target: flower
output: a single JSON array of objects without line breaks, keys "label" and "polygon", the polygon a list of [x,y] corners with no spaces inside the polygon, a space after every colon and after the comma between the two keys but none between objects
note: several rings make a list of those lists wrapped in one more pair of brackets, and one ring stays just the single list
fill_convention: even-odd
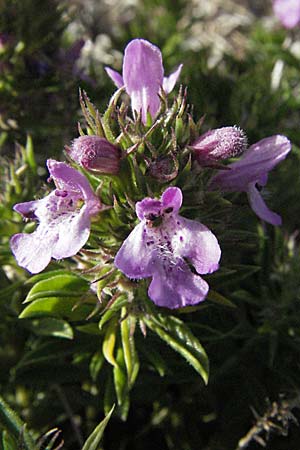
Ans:
[{"label": "flower", "polygon": [[280,21],[284,27],[288,28],[292,28],[299,24],[300,20],[300,0],[273,0],[273,9],[274,13]]},{"label": "flower", "polygon": [[131,102],[132,110],[137,114],[141,113],[143,123],[146,123],[148,110],[152,118],[156,115],[160,107],[160,100],[158,95],[162,87],[167,94],[173,90],[182,69],[182,64],[169,77],[164,77],[164,71],[161,52],[158,47],[143,39],[134,39],[125,48],[123,64],[123,72],[122,76],[117,72],[108,67],[105,68],[107,73],[118,88],[125,86],[126,91],[131,98]]},{"label": "flower", "polygon": [[207,274],[217,270],[221,252],[217,239],[211,231],[201,223],[181,217],[178,213],[182,203],[182,191],[176,187],[169,187],[164,192],[160,199],[146,198],[136,204],[136,212],[140,222],[129,235],[120,248],[115,258],[115,265],[129,278],[139,279],[152,277],[148,292],[149,297],[159,306],[171,308],[177,308],[195,304],[205,299],[209,289],[208,284],[197,274]]},{"label": "flower", "polygon": [[81,166],[88,170],[94,171],[98,173],[115,174],[119,173],[120,161],[120,150],[114,145],[104,138],[94,135],[92,136],[81,136],[73,141],[71,148],[66,149],[71,158]]},{"label": "flower", "polygon": [[236,156],[240,154],[246,149],[247,143],[247,139],[245,133],[239,128],[235,126],[231,127],[226,127],[210,130],[198,138],[190,147],[192,150],[194,158],[201,164],[203,164]]},{"label": "flower", "polygon": [[19,265],[32,273],[39,273],[49,264],[51,257],[58,259],[69,257],[74,255],[81,249],[88,239],[90,231],[90,217],[98,213],[102,207],[100,200],[94,193],[85,176],[73,168],[64,163],[48,159],[47,164],[50,175],[56,185],[56,189],[43,199],[16,204],[13,209],[24,216],[24,218],[36,220],[40,223],[32,234],[20,233],[11,237],[10,244],[13,253]]},{"label": "flower", "polygon": [[290,141],[284,136],[276,135],[261,140],[255,144],[249,147],[239,160],[227,166],[228,170],[220,172],[212,178],[210,185],[211,189],[220,189],[226,191],[236,191],[247,192],[250,204],[254,212],[263,220],[276,226],[281,225],[282,221],[280,216],[270,210],[265,203],[258,190],[256,185],[265,186],[267,182],[268,174],[275,166],[285,158],[291,149]]}]

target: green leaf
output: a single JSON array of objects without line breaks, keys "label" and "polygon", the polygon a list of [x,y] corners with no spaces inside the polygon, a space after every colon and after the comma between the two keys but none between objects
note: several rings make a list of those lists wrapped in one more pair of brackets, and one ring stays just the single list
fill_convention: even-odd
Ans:
[{"label": "green leaf", "polygon": [[2,434],[2,442],[3,450],[18,450],[18,445],[15,439],[5,430],[4,430]]},{"label": "green leaf", "polygon": [[10,407],[1,396],[0,399],[0,424],[6,429],[19,441],[21,437],[22,445],[23,446],[19,448],[24,448],[24,450],[36,450],[36,446],[34,440],[26,429],[26,425]]},{"label": "green leaf", "polygon": [[99,329],[101,330],[105,323],[107,323],[115,314],[118,311],[124,306],[128,303],[128,299],[126,295],[120,295],[109,308],[103,314],[99,323]]},{"label": "green leaf", "polygon": [[108,362],[115,367],[117,363],[115,359],[114,352],[116,340],[117,324],[115,320],[112,320],[108,325],[106,331],[103,341],[102,347],[102,351],[104,356],[107,361]]},{"label": "green leaf", "polygon": [[53,361],[59,361],[64,362],[66,357],[68,357],[74,352],[73,343],[66,341],[61,342],[50,340],[45,342],[41,341],[42,343],[36,347],[35,346],[32,350],[28,350],[20,360],[16,366],[16,370],[29,366],[35,366],[48,363],[53,365]]},{"label": "green leaf", "polygon": [[97,323],[88,323],[84,325],[77,325],[76,328],[78,331],[91,335],[95,335],[99,336],[100,335],[100,331]]},{"label": "green leaf", "polygon": [[141,346],[141,351],[149,361],[151,364],[156,370],[161,377],[163,377],[167,371],[167,366],[165,361],[162,357],[159,352],[155,351],[152,347],[145,342],[143,342],[143,346]]},{"label": "green leaf", "polygon": [[118,347],[116,355],[116,365],[113,369],[113,373],[115,389],[118,403],[120,416],[124,422],[127,418],[128,414],[130,405],[129,390],[130,389],[129,382],[126,371],[124,354],[122,347]]},{"label": "green leaf", "polygon": [[99,450],[99,444],[103,435],[105,429],[107,425],[114,410],[114,404],[111,409],[107,415],[105,417],[97,426],[93,431],[84,444],[84,445],[81,450]]},{"label": "green leaf", "polygon": [[96,381],[104,362],[104,357],[102,353],[102,352],[99,351],[95,353],[91,359],[89,366],[89,370],[93,381]]},{"label": "green leaf", "polygon": [[31,321],[30,325],[29,325],[33,332],[37,334],[37,335],[48,336],[58,337],[68,339],[73,339],[74,336],[72,327],[70,326],[68,322],[61,319],[49,318],[42,318],[36,319]]},{"label": "green leaf", "polygon": [[221,306],[224,306],[232,308],[236,308],[236,305],[227,298],[225,297],[221,294],[211,289],[210,289],[207,296],[207,300],[209,300]]},{"label": "green leaf", "polygon": [[120,346],[117,350],[116,359],[116,364],[114,367],[113,371],[115,388],[117,396],[118,404],[119,406],[123,404],[127,394],[128,394],[128,385],[126,371],[123,351],[121,347]]},{"label": "green leaf", "polygon": [[209,363],[208,358],[204,349],[197,338],[192,333],[190,329],[184,323],[174,316],[165,316],[158,314],[157,316],[151,315],[143,319],[146,325],[153,331],[163,340],[186,359],[201,376],[206,385],[208,381],[209,371]]},{"label": "green leaf", "polygon": [[87,317],[90,313],[92,309],[92,305],[85,304],[79,303],[79,299],[67,297],[46,297],[34,301],[29,304],[22,312],[18,317],[22,319],[25,318],[29,318],[45,316],[52,316],[64,318],[67,318],[71,320],[81,320]]},{"label": "green leaf", "polygon": [[137,376],[139,368],[139,363],[137,353],[135,347],[133,331],[135,327],[135,319],[132,315],[125,318],[126,313],[126,309],[124,307],[122,311],[121,330],[121,334],[122,344],[124,355],[124,359],[126,367],[128,379],[128,383],[130,387],[133,385]]},{"label": "green leaf", "polygon": [[58,275],[70,275],[70,272],[64,269],[56,269],[58,270],[47,271],[34,275],[26,280],[25,283],[26,284],[34,284],[40,281],[52,278]]},{"label": "green leaf", "polygon": [[239,282],[251,276],[255,273],[262,269],[260,266],[250,265],[232,265],[213,274],[208,276],[208,280],[213,280],[217,284],[222,287],[234,284],[236,287]]},{"label": "green leaf", "polygon": [[84,279],[76,275],[68,273],[63,274],[58,274],[54,276],[50,277],[48,276],[47,278],[37,282],[31,289],[28,294],[24,302],[27,303],[40,298],[49,297],[78,297],[82,296],[82,293],[88,290],[89,286],[88,282]]},{"label": "green leaf", "polygon": [[25,147],[26,153],[26,158],[29,165],[33,173],[36,174],[37,172],[37,166],[34,153],[33,143],[32,139],[30,135],[27,135],[26,148]]}]

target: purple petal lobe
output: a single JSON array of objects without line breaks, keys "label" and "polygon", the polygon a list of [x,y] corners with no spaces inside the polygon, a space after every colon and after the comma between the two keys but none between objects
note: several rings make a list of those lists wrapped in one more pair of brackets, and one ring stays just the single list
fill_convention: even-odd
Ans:
[{"label": "purple petal lobe", "polygon": [[261,195],[253,183],[249,185],[248,192],[248,196],[251,207],[258,217],[267,222],[275,226],[279,226],[282,224],[282,220],[280,216],[269,209],[265,203]]},{"label": "purple petal lobe", "polygon": [[230,170],[223,171],[216,175],[211,181],[211,188],[214,189],[218,188],[227,191],[248,191],[248,183],[257,182],[276,166],[280,162],[285,158],[291,149],[291,142],[284,136],[276,135],[264,139],[251,146],[242,156],[238,161],[227,166]]},{"label": "purple petal lobe", "polygon": [[123,65],[123,78],[127,93],[130,95],[132,108],[135,112],[142,114],[142,119],[145,124],[148,110],[153,118],[160,108],[160,101],[158,95],[160,88],[163,83],[163,71],[162,58],[160,50],[149,42],[142,39],[135,39],[130,42],[125,49]]},{"label": "purple petal lobe", "polygon": [[217,270],[219,266],[219,262],[221,255],[221,251],[216,237],[206,226],[196,221],[191,220],[178,216],[177,224],[178,226],[178,231],[174,237],[172,243],[175,253],[187,258],[190,260],[199,274],[204,274],[211,273]]},{"label": "purple petal lobe", "polygon": [[163,89],[167,95],[168,94],[173,90],[173,89],[180,75],[183,65],[184,64],[180,64],[178,68],[171,74],[167,77],[164,77],[163,80]]},{"label": "purple petal lobe", "polygon": [[145,278],[152,275],[151,265],[152,259],[152,250],[148,248],[147,243],[148,242],[147,235],[144,223],[142,222],[137,225],[124,242],[117,254],[114,261],[115,265],[130,278]]},{"label": "purple petal lobe", "polygon": [[156,270],[153,274],[153,278],[148,291],[149,297],[159,306],[165,307],[173,309],[195,304],[196,304],[205,299],[209,289],[208,283],[199,276],[193,274],[186,264],[182,263],[173,267],[171,266],[166,270],[157,263]]},{"label": "purple petal lobe", "polygon": [[49,240],[40,230],[37,230],[30,234],[23,233],[14,235],[10,240],[10,246],[19,266],[24,268],[33,274],[41,272],[49,263],[51,259],[51,248],[56,237],[51,235]]},{"label": "purple petal lobe", "polygon": [[124,86],[124,81],[122,75],[116,71],[108,67],[105,67],[105,69],[108,75],[112,80],[118,89]]},{"label": "purple petal lobe", "polygon": [[87,179],[84,175],[68,165],[64,163],[49,159],[47,162],[48,169],[50,174],[53,178],[57,187],[62,190],[78,192],[78,193],[82,194],[83,200],[85,200],[90,214],[91,215],[97,214],[101,209],[101,203],[98,197],[96,197]]},{"label": "purple petal lobe", "polygon": [[13,209],[17,212],[21,214],[24,218],[31,219],[36,219],[36,215],[35,212],[38,206],[38,201],[31,201],[27,202],[21,203],[14,205]]},{"label": "purple petal lobe", "polygon": [[262,174],[258,180],[257,179],[257,184],[263,187],[264,186],[267,184],[268,178],[268,174],[263,174],[263,176]]},{"label": "purple petal lobe", "polygon": [[275,14],[283,25],[287,28],[292,28],[296,26],[300,21],[300,4],[299,0],[273,0],[273,8]]},{"label": "purple petal lobe", "polygon": [[139,219],[142,220],[148,217],[150,214],[159,215],[161,210],[161,202],[158,200],[150,198],[147,197],[141,201],[136,203],[136,213]]},{"label": "purple petal lobe", "polygon": [[183,197],[180,189],[176,187],[168,187],[164,192],[161,198],[161,202],[163,207],[166,208],[173,208],[173,211],[176,212],[179,210],[182,204]]},{"label": "purple petal lobe", "polygon": [[53,248],[52,253],[52,257],[56,259],[60,259],[72,256],[79,252],[79,251],[84,245],[88,239],[90,232],[90,216],[86,208],[82,207],[79,213],[75,214],[71,214],[67,215],[61,223],[57,227],[57,234],[58,236],[57,241]]}]

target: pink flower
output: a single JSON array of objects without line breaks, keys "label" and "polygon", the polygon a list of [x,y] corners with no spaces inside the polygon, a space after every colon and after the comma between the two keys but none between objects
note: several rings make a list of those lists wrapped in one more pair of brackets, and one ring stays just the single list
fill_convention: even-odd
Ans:
[{"label": "pink flower", "polygon": [[142,115],[142,120],[145,124],[147,118],[148,111],[153,118],[160,109],[160,100],[158,95],[161,88],[168,94],[173,90],[182,69],[182,64],[169,77],[164,77],[164,71],[161,52],[158,47],[143,39],[134,39],[125,48],[123,64],[123,71],[122,75],[108,67],[105,68],[108,74],[118,88],[125,86],[126,91],[131,99],[131,104],[133,112]]},{"label": "pink flower", "polygon": [[284,27],[289,29],[294,27],[299,24],[300,20],[300,0],[273,0],[273,7],[274,13],[280,21]]},{"label": "pink flower", "polygon": [[[139,279],[152,277],[148,292],[149,297],[159,306],[170,308],[177,308],[195,304],[205,299],[209,289],[207,282],[198,274],[206,274],[218,270],[221,252],[218,242],[214,234],[204,225],[196,221],[186,219],[178,214],[182,201],[182,191],[176,187],[169,187],[162,195],[161,199],[146,198],[136,204],[136,212],[140,222],[129,235],[122,245],[115,258],[115,265],[129,278]],[[190,265],[195,268],[192,272]]]},{"label": "pink flower", "polygon": [[90,217],[98,213],[102,207],[99,199],[94,193],[86,177],[76,170],[64,163],[48,159],[47,164],[50,175],[56,185],[56,189],[43,199],[16,204],[13,209],[28,219],[36,220],[40,223],[32,234],[20,233],[11,237],[10,244],[13,253],[19,265],[32,273],[41,272],[49,263],[51,258],[60,259],[75,255],[87,241],[90,231]]},{"label": "pink flower", "polygon": [[253,210],[261,219],[274,225],[281,225],[282,221],[280,216],[269,209],[265,203],[256,185],[265,186],[267,182],[268,174],[275,166],[285,158],[291,149],[291,142],[284,136],[276,135],[264,139],[249,147],[239,160],[227,166],[228,170],[221,171],[211,179],[211,189],[219,189],[230,192],[240,191],[247,192],[250,204]]}]

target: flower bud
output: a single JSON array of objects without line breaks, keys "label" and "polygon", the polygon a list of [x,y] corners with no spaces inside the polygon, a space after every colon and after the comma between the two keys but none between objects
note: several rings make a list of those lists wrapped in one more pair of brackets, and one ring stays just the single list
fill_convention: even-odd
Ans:
[{"label": "flower bud", "polygon": [[169,155],[158,158],[150,163],[148,170],[150,175],[154,178],[163,183],[169,181],[173,180],[178,174],[178,163],[176,159],[173,155]]},{"label": "flower bud", "polygon": [[92,171],[99,173],[112,174],[116,174],[119,172],[120,160],[121,156],[120,151],[117,147],[104,138],[95,135],[91,136],[81,136],[73,141],[71,148],[67,148],[68,153],[73,160],[86,169]]},{"label": "flower bud", "polygon": [[198,138],[190,147],[193,151],[194,157],[199,163],[207,163],[224,159],[236,156],[242,153],[247,148],[247,138],[244,132],[239,127],[233,126],[235,127],[226,127],[210,130]]}]

